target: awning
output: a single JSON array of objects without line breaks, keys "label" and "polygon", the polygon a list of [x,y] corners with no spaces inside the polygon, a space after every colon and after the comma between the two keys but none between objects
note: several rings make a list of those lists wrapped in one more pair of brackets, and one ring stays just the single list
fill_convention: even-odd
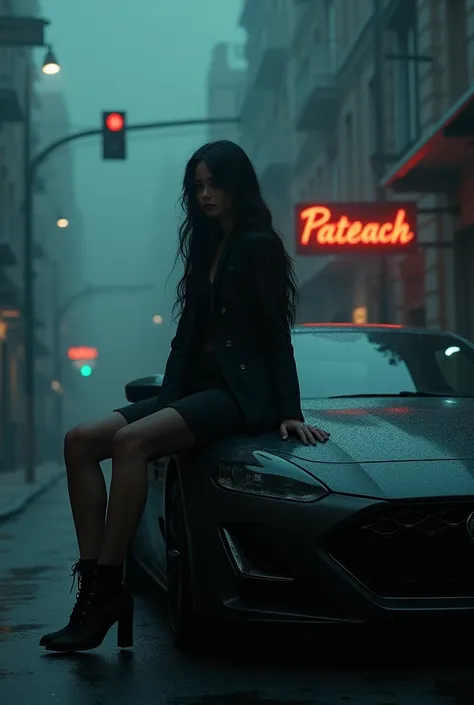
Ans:
[{"label": "awning", "polygon": [[442,193],[452,189],[459,180],[463,167],[474,164],[474,85],[461,98],[456,104],[428,134],[414,146],[382,180],[382,186],[400,193]]}]

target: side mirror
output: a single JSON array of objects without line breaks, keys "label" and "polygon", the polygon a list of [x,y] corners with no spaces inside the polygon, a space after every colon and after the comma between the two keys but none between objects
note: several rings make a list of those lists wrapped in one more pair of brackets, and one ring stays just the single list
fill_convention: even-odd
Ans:
[{"label": "side mirror", "polygon": [[125,387],[125,394],[128,401],[132,403],[138,402],[150,398],[159,397],[163,381],[164,375],[160,374],[132,380]]}]

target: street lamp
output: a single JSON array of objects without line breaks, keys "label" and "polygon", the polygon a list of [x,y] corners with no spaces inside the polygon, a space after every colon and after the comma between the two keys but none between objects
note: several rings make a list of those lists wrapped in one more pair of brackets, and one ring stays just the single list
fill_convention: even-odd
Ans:
[{"label": "street lamp", "polygon": [[163,323],[163,317],[160,315],[154,315],[152,319],[154,324],[159,325]]},{"label": "street lamp", "polygon": [[[33,483],[35,479],[35,445],[36,441],[35,406],[35,335],[34,260],[33,206],[34,190],[34,172],[32,168],[32,156],[31,152],[32,140],[32,68],[28,62],[26,71],[25,84],[23,147],[24,211],[23,283],[24,287],[24,383],[25,405],[25,473],[27,483]],[[49,46],[41,69],[46,75],[53,75],[59,73],[60,65]]]},{"label": "street lamp", "polygon": [[60,72],[61,68],[53,51],[50,45],[43,61],[42,72],[47,75],[54,75]]},{"label": "street lamp", "polygon": [[62,228],[63,229],[69,227],[69,220],[65,218],[59,218],[56,223],[58,228]]}]

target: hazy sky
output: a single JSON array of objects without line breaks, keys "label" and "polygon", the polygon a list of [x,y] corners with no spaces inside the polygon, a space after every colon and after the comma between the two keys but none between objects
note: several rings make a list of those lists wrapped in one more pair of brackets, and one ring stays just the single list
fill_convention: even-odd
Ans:
[{"label": "hazy sky", "polygon": [[[154,297],[142,295],[132,299],[96,299],[84,313],[88,323],[86,344],[99,347],[102,360],[91,386],[102,385],[101,397],[107,409],[110,396],[122,400],[121,386],[126,377],[155,372],[163,363],[167,347],[161,341],[168,337],[169,327],[158,331],[150,322],[154,309],[165,314],[168,323],[172,289],[164,296],[164,282],[170,268],[176,243],[175,201],[178,195],[179,180],[186,158],[207,136],[204,129],[130,135],[128,160],[124,162],[101,162],[99,138],[92,138],[74,145],[78,205],[83,215],[84,261],[85,284],[153,282],[156,286]],[[126,110],[130,122],[206,117],[206,77],[212,48],[217,41],[239,42],[243,36],[237,25],[242,0],[91,0],[42,0],[43,16],[52,22],[46,33],[61,63],[62,71],[58,76],[41,78],[42,89],[62,90],[66,96],[73,131],[100,126],[101,110]],[[149,354],[143,352],[144,342]]]}]

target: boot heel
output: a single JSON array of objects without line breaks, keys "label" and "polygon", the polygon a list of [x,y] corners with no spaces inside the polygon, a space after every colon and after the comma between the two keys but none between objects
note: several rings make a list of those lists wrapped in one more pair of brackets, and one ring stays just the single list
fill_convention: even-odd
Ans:
[{"label": "boot heel", "polygon": [[129,648],[133,646],[133,607],[132,609],[128,609],[120,615],[117,625],[117,646],[120,648]]}]

